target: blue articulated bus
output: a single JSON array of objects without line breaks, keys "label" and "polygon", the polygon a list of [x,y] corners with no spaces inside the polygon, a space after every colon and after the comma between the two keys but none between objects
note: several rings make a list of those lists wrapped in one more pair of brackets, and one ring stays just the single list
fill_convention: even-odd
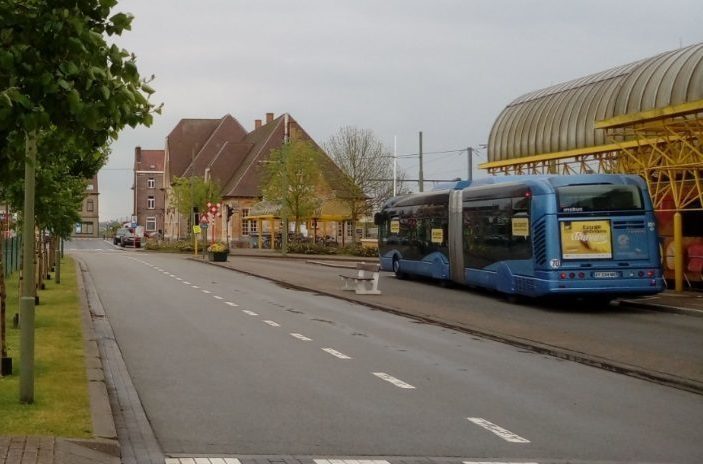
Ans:
[{"label": "blue articulated bus", "polygon": [[448,189],[395,197],[389,200],[375,217],[379,230],[379,252],[382,269],[395,272],[399,278],[414,275],[496,290],[505,294],[538,297],[550,295],[568,295],[608,300],[616,297],[655,294],[664,289],[655,219],[646,184],[640,177],[628,175],[542,175],[493,177],[478,180],[471,183],[459,182]]}]

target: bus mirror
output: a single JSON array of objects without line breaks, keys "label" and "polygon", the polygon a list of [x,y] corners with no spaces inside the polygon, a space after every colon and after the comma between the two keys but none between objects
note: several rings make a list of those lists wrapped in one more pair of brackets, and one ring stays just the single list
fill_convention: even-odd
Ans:
[{"label": "bus mirror", "polygon": [[381,213],[375,213],[374,218],[374,224],[377,225],[381,225],[383,221],[383,218]]}]

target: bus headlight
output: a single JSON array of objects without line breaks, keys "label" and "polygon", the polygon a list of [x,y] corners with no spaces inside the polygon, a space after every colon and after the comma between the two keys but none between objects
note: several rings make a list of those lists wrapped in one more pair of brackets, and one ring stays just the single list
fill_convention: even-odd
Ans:
[{"label": "bus headlight", "polygon": [[558,269],[560,266],[560,259],[558,259],[554,258],[556,259],[551,259],[549,263],[551,268],[554,269]]}]

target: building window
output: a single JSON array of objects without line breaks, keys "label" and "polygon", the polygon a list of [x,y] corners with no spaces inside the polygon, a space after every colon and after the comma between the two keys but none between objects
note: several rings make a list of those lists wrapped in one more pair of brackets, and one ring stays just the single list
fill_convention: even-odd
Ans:
[{"label": "building window", "polygon": [[86,208],[87,212],[94,212],[94,201],[91,199],[86,201]]},{"label": "building window", "polygon": [[155,197],[153,196],[148,196],[147,201],[147,209],[155,209]]},{"label": "building window", "polygon": [[156,217],[147,217],[146,220],[146,231],[151,232],[155,232],[156,230]]},{"label": "building window", "polygon": [[241,210],[242,224],[242,235],[246,236],[249,235],[256,234],[258,229],[257,228],[257,224],[256,220],[247,219],[249,215],[249,209],[245,208]]},{"label": "building window", "polygon": [[78,234],[93,234],[94,228],[94,227],[93,223],[89,222],[85,222],[81,223],[77,223],[75,227],[75,233]]},{"label": "building window", "polygon": [[151,177],[147,179],[147,188],[150,189],[154,189],[155,187],[155,179],[152,177]]}]

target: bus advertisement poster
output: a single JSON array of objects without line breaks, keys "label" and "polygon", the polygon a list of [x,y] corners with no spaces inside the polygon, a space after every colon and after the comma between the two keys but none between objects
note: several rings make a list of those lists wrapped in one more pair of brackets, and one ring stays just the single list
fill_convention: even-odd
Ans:
[{"label": "bus advertisement poster", "polygon": [[610,222],[606,220],[593,220],[591,221],[562,221],[560,225],[561,227],[561,242],[563,259],[612,259],[612,247]]},{"label": "bus advertisement poster", "polygon": [[432,243],[439,244],[443,243],[444,239],[443,229],[439,228],[434,228],[432,229],[431,230],[431,239]]},{"label": "bus advertisement poster", "polygon": [[525,217],[513,217],[511,220],[512,231],[512,235],[518,237],[529,237],[529,219]]}]

